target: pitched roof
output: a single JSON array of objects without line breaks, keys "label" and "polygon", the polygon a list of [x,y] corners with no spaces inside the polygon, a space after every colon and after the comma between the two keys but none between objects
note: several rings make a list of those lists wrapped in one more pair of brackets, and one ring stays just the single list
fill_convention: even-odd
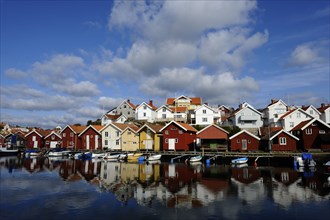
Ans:
[{"label": "pitched roof", "polygon": [[246,133],[252,137],[253,137],[258,140],[260,140],[260,138],[251,133],[246,130],[241,130],[241,131],[235,134],[228,138],[231,139],[232,139],[239,135],[243,133]]},{"label": "pitched roof", "polygon": [[159,133],[160,131],[164,126],[155,124],[147,123],[144,124],[144,125],[139,128],[138,132],[142,131],[145,127],[148,127],[151,131],[155,133]]},{"label": "pitched roof", "polygon": [[303,130],[305,129],[310,125],[315,122],[318,122],[322,124],[330,129],[330,126],[321,120],[316,118],[311,119],[306,121],[304,121],[300,123],[295,127],[291,130]]},{"label": "pitched roof", "polygon": [[121,115],[105,114],[105,116],[109,119],[114,120],[118,119]]},{"label": "pitched roof", "polygon": [[72,125],[69,125],[70,128],[77,134],[78,134],[84,131],[87,127],[87,126]]},{"label": "pitched roof", "polygon": [[187,112],[187,107],[170,107],[171,110],[176,113],[183,113]]},{"label": "pitched roof", "polygon": [[211,127],[214,127],[228,134],[229,134],[229,132],[222,128],[214,124],[211,124],[209,125],[197,132],[197,134],[198,134],[206,130]]},{"label": "pitched roof", "polygon": [[324,113],[326,109],[330,108],[330,104],[322,104],[321,107],[317,108],[319,112]]},{"label": "pitched roof", "polygon": [[188,124],[180,122],[174,121],[172,119],[172,121],[165,125],[160,131],[162,131],[171,124],[173,123],[182,128],[183,130],[188,131],[197,132],[197,130],[193,127]]},{"label": "pitched roof", "polygon": [[84,133],[90,128],[91,128],[98,133],[102,132],[100,131],[106,126],[100,125],[90,125],[84,129],[79,135],[80,136]]},{"label": "pitched roof", "polygon": [[273,139],[281,133],[283,132],[284,133],[293,138],[297,140],[299,140],[299,138],[286,131],[282,129],[282,130],[272,132],[270,135],[271,136],[264,136],[263,139],[269,140],[267,139],[271,140]]},{"label": "pitched roof", "polygon": [[166,100],[166,104],[169,105],[174,105],[176,99],[183,97],[185,97],[191,100],[192,101],[190,101],[192,105],[201,105],[202,103],[202,98],[200,97],[191,97],[181,96],[177,98],[167,98]]},{"label": "pitched roof", "polygon": [[128,126],[121,132],[125,132],[126,130],[130,130],[134,132],[135,133],[137,133],[139,129],[139,127],[134,124],[128,124]]}]

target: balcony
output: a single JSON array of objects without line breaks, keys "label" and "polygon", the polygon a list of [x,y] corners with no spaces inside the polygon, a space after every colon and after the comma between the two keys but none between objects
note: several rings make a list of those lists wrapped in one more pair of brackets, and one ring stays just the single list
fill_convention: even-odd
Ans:
[{"label": "balcony", "polygon": [[261,118],[259,117],[261,116],[255,115],[242,115],[241,117],[240,115],[240,120],[243,121],[256,121]]}]

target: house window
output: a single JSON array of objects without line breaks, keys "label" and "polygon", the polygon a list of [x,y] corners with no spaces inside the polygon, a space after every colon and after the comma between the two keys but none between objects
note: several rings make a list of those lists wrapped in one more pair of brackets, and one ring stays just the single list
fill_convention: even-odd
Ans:
[{"label": "house window", "polygon": [[162,118],[165,119],[166,119],[166,114],[162,114]]},{"label": "house window", "polygon": [[74,135],[72,131],[70,134],[70,137],[73,137]]},{"label": "house window", "polygon": [[176,127],[172,127],[171,130],[177,130],[177,128]]},{"label": "house window", "polygon": [[314,111],[312,110],[310,110],[310,114],[313,115],[314,113]]},{"label": "house window", "polygon": [[251,140],[248,140],[248,143],[251,143]]},{"label": "house window", "polygon": [[204,108],[203,110],[203,114],[206,114],[206,110]]},{"label": "house window", "polygon": [[116,140],[116,145],[119,145],[119,140],[120,139]]},{"label": "house window", "polygon": [[162,111],[165,112],[166,112],[166,108],[163,108]]},{"label": "house window", "polygon": [[123,144],[126,144],[126,142],[123,142]]},{"label": "house window", "polygon": [[165,143],[168,143],[168,138],[166,138],[165,141]]},{"label": "house window", "polygon": [[137,142],[133,142],[133,144],[137,144]]},{"label": "house window", "polygon": [[183,134],[183,131],[181,130],[180,129],[178,133],[180,134]]},{"label": "house window", "polygon": [[71,140],[70,143],[71,147],[73,144],[73,142]]},{"label": "house window", "polygon": [[128,115],[130,115],[130,111],[129,110]]},{"label": "house window", "polygon": [[280,145],[286,145],[286,137],[280,137],[279,141],[280,139]]},{"label": "house window", "polygon": [[301,113],[298,112],[297,114],[297,118],[300,118],[301,117]]},{"label": "house window", "polygon": [[62,136],[65,137],[66,137],[66,133],[63,133]]},{"label": "house window", "polygon": [[106,141],[104,142],[107,147],[108,144],[108,140],[104,140]]},{"label": "house window", "polygon": [[49,145],[49,141],[46,141],[46,144]]},{"label": "house window", "polygon": [[119,131],[116,131],[116,136],[119,137]]},{"label": "house window", "polygon": [[143,116],[146,117],[146,113],[143,113]]},{"label": "house window", "polygon": [[202,122],[207,122],[208,121],[207,118],[202,118]]},{"label": "house window", "polygon": [[109,135],[109,133],[107,132],[105,132],[105,137],[108,137]]},{"label": "house window", "polygon": [[53,141],[55,139],[55,135],[52,135],[51,138]]},{"label": "house window", "polygon": [[237,139],[237,143],[240,143],[240,139]]},{"label": "house window", "polygon": [[168,130],[165,130],[165,135],[168,135],[169,134]]},{"label": "house window", "polygon": [[178,143],[178,138],[175,138],[175,143]]},{"label": "house window", "polygon": [[311,128],[307,128],[306,130],[306,134],[309,135],[313,134],[312,133],[312,129]]},{"label": "house window", "polygon": [[122,107],[126,108],[126,105],[125,105]]},{"label": "house window", "polygon": [[325,134],[325,130],[319,130],[319,134]]},{"label": "house window", "polygon": [[129,135],[131,135],[131,132],[129,131],[126,133]]},{"label": "house window", "polygon": [[317,126],[317,123],[312,123],[312,126]]},{"label": "house window", "polygon": [[294,127],[294,122],[290,122],[290,127]]},{"label": "house window", "polygon": [[143,109],[146,110],[147,108],[148,107],[144,105]]}]

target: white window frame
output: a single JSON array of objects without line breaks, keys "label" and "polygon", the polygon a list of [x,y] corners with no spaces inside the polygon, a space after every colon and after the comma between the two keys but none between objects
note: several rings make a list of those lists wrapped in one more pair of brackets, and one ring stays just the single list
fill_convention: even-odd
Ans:
[{"label": "white window frame", "polygon": [[311,135],[312,133],[312,129],[311,128],[307,128],[305,132],[306,132],[307,135]]},{"label": "white window frame", "polygon": [[280,137],[279,140],[280,145],[286,145],[287,144],[286,137]]}]

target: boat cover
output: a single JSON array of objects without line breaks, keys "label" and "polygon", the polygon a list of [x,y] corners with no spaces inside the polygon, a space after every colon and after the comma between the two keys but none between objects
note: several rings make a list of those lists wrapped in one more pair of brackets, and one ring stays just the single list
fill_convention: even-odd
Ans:
[{"label": "boat cover", "polygon": [[308,153],[303,153],[302,155],[302,159],[305,160],[312,160],[312,154]]}]

